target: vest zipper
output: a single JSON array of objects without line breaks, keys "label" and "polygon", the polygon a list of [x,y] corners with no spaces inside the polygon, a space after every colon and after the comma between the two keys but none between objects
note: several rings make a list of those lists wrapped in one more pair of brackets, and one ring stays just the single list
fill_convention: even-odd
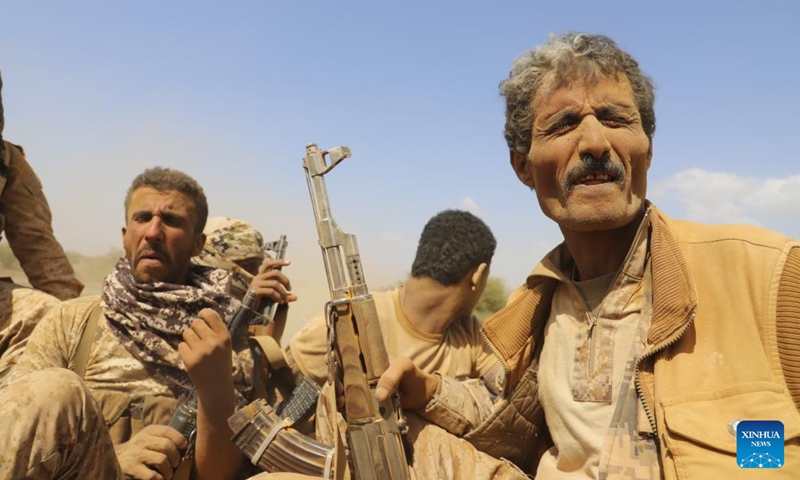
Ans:
[{"label": "vest zipper", "polygon": [[642,387],[639,368],[640,364],[644,359],[657,353],[665,349],[678,341],[693,323],[695,316],[694,310],[689,316],[688,320],[683,327],[670,338],[655,348],[645,353],[636,361],[635,368],[634,382],[637,395],[641,400],[645,412],[657,442],[659,441],[657,424],[652,409],[648,404],[642,393]]},{"label": "vest zipper", "polygon": [[498,352],[492,343],[488,339],[483,329],[480,329],[480,335],[483,341],[489,348],[493,355],[498,359],[501,366],[503,370],[503,377],[502,394],[505,394],[506,389],[506,385],[508,378],[508,371],[505,360]]}]

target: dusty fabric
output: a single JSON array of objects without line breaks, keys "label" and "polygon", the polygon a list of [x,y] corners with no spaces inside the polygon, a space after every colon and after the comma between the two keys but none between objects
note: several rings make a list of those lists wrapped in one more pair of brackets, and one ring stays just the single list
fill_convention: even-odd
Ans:
[{"label": "dusty fabric", "polygon": [[253,258],[263,258],[264,254],[263,248],[264,239],[261,233],[246,222],[228,217],[214,217],[208,219],[204,231],[207,236],[204,251],[213,255],[221,253],[225,259],[233,262]]},{"label": "dusty fabric", "polygon": [[[652,321],[647,333],[647,347],[632,377],[640,387],[639,401],[659,442],[659,453],[664,479],[691,478],[750,478],[752,474],[735,463],[735,437],[728,432],[728,425],[733,418],[781,420],[785,427],[786,464],[800,464],[800,414],[795,407],[782,369],[792,366],[781,362],[781,350],[792,346],[776,338],[777,324],[786,319],[775,312],[785,269],[799,269],[792,262],[790,252],[800,246],[795,240],[752,226],[712,226],[672,220],[653,207],[649,242],[652,284]],[[535,472],[543,447],[551,445],[537,393],[536,360],[557,280],[539,274],[539,265],[507,305],[483,324],[484,335],[501,357],[507,373],[507,387],[494,412],[474,433],[501,440],[510,431],[529,432],[515,443],[485,442],[480,447],[490,453],[501,452],[529,472]],[[782,296],[785,312],[800,305],[800,296]],[[795,472],[784,468],[770,471],[771,478],[793,478]],[[550,254],[566,249],[563,244]]]},{"label": "dusty fabric", "polygon": [[62,247],[53,234],[51,212],[40,181],[26,160],[22,148],[3,140],[2,165],[6,167],[6,175],[0,174],[0,231],[6,235],[10,246],[32,286],[63,300],[77,297],[83,289],[83,284],[78,281]]},{"label": "dusty fabric", "polygon": [[[499,362],[480,338],[480,324],[475,317],[454,321],[443,334],[429,334],[416,330],[403,313],[399,305],[399,297],[402,286],[391,291],[373,293],[379,321],[389,359],[408,356],[420,369],[429,373],[437,372],[456,379],[478,378],[490,372]],[[297,375],[306,375],[321,385],[327,380],[328,371],[325,359],[327,352],[327,329],[325,317],[321,314],[308,322],[291,340],[286,350],[289,362]]]},{"label": "dusty fabric", "polygon": [[778,349],[785,378],[792,395],[796,407],[800,412],[800,247],[793,249],[789,255],[780,280],[780,287],[777,298],[776,314]]},{"label": "dusty fabric", "polygon": [[24,350],[28,337],[48,310],[58,304],[59,300],[43,292],[13,284],[10,280],[0,278],[0,385],[10,369],[14,366]]},{"label": "dusty fabric", "polygon": [[[127,441],[143,427],[152,424],[166,424],[177,406],[177,398],[184,393],[183,388],[155,374],[121,344],[105,319],[101,318],[89,356],[83,381],[98,402],[108,425],[115,444]],[[29,338],[26,350],[8,376],[7,381],[15,381],[27,374],[42,369],[56,367],[73,369],[75,355],[88,313],[100,300],[98,296],[88,296],[65,302],[54,308],[45,316]],[[235,385],[252,385],[252,357],[242,330],[232,343],[236,354],[232,375]],[[252,399],[248,397],[239,399],[240,406]]]},{"label": "dusty fabric", "polygon": [[252,275],[240,268],[236,262],[251,259],[264,260],[266,254],[263,248],[264,242],[262,234],[246,222],[228,217],[212,217],[207,220],[204,230],[206,241],[200,254],[192,258],[193,262],[199,265],[223,269],[232,273],[231,292],[240,292],[239,299],[246,292],[252,279]]},{"label": "dusty fabric", "polygon": [[160,282],[139,283],[133,277],[127,259],[122,257],[114,269],[104,280],[101,307],[112,331],[133,356],[152,369],[155,373],[187,390],[191,390],[191,383],[184,370],[177,347],[182,340],[182,332],[191,326],[200,311],[205,308],[213,309],[224,319],[231,318],[235,308],[227,291],[230,277],[222,270],[205,267],[195,266],[190,267],[187,286]]},{"label": "dusty fabric", "polygon": [[[551,312],[545,326],[544,341],[538,368],[539,397],[547,415],[548,429],[555,445],[542,457],[537,474],[552,480],[572,478],[579,474],[585,478],[598,478],[598,469],[608,467],[600,464],[601,454],[609,429],[613,428],[620,436],[628,431],[615,428],[621,419],[613,417],[621,396],[625,399],[627,391],[622,389],[623,378],[633,374],[635,345],[639,343],[642,354],[647,331],[638,329],[645,316],[649,326],[649,286],[645,281],[647,262],[647,235],[649,223],[646,215],[621,269],[615,274],[609,289],[594,309],[587,305],[569,277],[575,262],[567,255],[552,260],[556,270],[546,272],[560,282],[553,296]],[[616,453],[615,460],[625,459],[626,467],[639,460],[648,463],[647,468],[655,466],[657,479],[658,459],[635,455],[636,439],[619,439],[633,451]],[[631,421],[635,426],[637,411],[634,407]]]},{"label": "dusty fabric", "polygon": [[434,396],[423,409],[417,412],[420,416],[429,421],[455,435],[463,435],[480,423],[483,419],[490,415],[493,405],[493,399],[482,381],[478,379],[470,379],[461,381],[437,374],[439,378],[439,385]]},{"label": "dusty fabric", "polygon": [[[435,479],[462,480],[520,480],[529,478],[510,462],[491,457],[477,450],[468,442],[411,412],[406,412],[406,418],[408,426],[407,444],[411,446],[408,452],[412,458],[410,466],[411,478],[420,480]],[[346,423],[340,414],[335,410],[335,401],[330,384],[326,384],[323,389],[317,412],[317,439],[332,446],[337,435],[346,443]],[[278,474],[262,475],[257,479],[291,479],[295,477]],[[345,478],[349,478],[349,467],[345,472]]]},{"label": "dusty fabric", "polygon": [[75,374],[63,369],[45,369],[26,376],[16,383],[0,389],[0,423],[3,427],[3,433],[0,437],[0,478],[11,480],[23,479],[38,480],[52,479],[69,480],[99,479],[108,480],[123,479],[103,417],[95,401]]}]

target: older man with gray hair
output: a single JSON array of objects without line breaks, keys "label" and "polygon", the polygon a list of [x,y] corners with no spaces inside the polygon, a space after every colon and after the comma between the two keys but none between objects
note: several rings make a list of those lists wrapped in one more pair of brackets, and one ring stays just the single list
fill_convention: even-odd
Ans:
[{"label": "older man with gray hair", "polygon": [[[709,226],[670,219],[646,199],[647,174],[652,159],[655,124],[653,85],[635,60],[607,36],[566,32],[519,57],[500,89],[506,100],[506,137],[510,150],[510,163],[522,183],[533,191],[544,214],[558,224],[565,241],[547,254],[510,298],[508,305],[483,324],[483,335],[506,368],[506,388],[488,416],[470,419],[473,426],[463,437],[492,456],[508,459],[530,474],[547,479],[664,479],[753,478],[747,467],[772,468],[770,478],[796,478],[800,459],[800,244],[796,240],[759,228],[739,225]],[[737,456],[737,436],[745,419],[781,422],[785,436],[773,441],[785,457],[752,462]],[[406,365],[392,365],[381,381],[387,392],[425,392],[435,400],[429,376]]]}]

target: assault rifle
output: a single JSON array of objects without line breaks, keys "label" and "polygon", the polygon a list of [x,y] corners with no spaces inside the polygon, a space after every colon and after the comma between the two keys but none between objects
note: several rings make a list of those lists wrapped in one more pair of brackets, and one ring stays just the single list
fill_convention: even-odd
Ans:
[{"label": "assault rifle", "polygon": [[[352,153],[347,146],[341,146],[322,152],[316,144],[308,144],[303,162],[332,300],[326,306],[329,337],[329,365],[334,365],[334,351],[337,355],[343,371],[344,417],[347,424],[347,435],[351,456],[350,460],[357,480],[409,480],[410,475],[402,436],[406,429],[405,419],[396,396],[379,403],[374,395],[378,380],[388,367],[389,362],[374,301],[365,282],[355,236],[342,231],[332,217],[324,176]],[[330,165],[326,164],[326,155],[330,160]]]},{"label": "assault rifle", "polygon": [[[266,326],[273,322],[277,308],[277,304],[271,299],[268,298],[263,300],[258,310],[259,316],[254,317],[250,320],[249,325],[257,325]],[[271,251],[275,252],[275,260],[284,260],[286,251],[288,244],[286,235],[281,235],[277,241],[265,243],[262,247],[264,251]],[[249,288],[241,304],[253,310],[257,296],[256,293]]]},{"label": "assault rifle", "polygon": [[[237,331],[243,326],[261,325],[266,326],[273,321],[277,305],[272,298],[263,299],[258,311],[254,309],[258,296],[252,289],[248,289],[245,297],[228,324],[228,332],[233,339]],[[193,447],[196,431],[196,421],[198,401],[195,387],[193,387],[182,402],[178,406],[168,424],[179,432],[188,440],[189,444],[184,457],[190,456],[193,451]],[[265,244],[264,249],[273,250],[276,254],[276,258],[283,261],[288,243],[285,235],[281,235],[277,241]]]}]

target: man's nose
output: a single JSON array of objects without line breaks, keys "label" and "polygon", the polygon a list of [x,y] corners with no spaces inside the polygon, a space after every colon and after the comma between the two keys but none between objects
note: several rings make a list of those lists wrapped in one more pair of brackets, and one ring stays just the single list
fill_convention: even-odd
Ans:
[{"label": "man's nose", "polygon": [[599,120],[594,115],[590,115],[583,118],[580,128],[579,155],[589,154],[594,158],[601,158],[606,154],[610,152],[611,148],[610,144],[606,136],[605,128]]},{"label": "man's nose", "polygon": [[160,217],[154,216],[150,221],[145,232],[145,236],[146,240],[151,241],[158,241],[162,240],[163,236],[163,226]]}]

